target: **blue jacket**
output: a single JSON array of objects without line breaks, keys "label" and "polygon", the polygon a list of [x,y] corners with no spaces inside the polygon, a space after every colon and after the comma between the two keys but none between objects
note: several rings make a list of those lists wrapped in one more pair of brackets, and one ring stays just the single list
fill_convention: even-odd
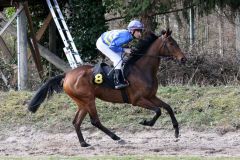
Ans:
[{"label": "blue jacket", "polygon": [[131,33],[127,30],[111,30],[113,31],[108,31],[102,34],[101,36],[104,43],[109,46],[109,48],[115,52],[123,52],[123,46],[133,40],[133,37]]}]

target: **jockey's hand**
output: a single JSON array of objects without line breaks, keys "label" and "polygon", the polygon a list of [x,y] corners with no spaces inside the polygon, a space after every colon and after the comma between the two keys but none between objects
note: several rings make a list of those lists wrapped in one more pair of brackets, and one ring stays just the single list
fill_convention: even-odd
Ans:
[{"label": "jockey's hand", "polygon": [[123,49],[125,54],[128,56],[131,54],[131,49],[129,48],[125,48]]}]

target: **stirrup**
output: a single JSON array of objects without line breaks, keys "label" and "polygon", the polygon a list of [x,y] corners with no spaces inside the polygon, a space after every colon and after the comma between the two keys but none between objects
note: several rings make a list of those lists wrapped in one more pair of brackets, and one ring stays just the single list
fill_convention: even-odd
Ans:
[{"label": "stirrup", "polygon": [[126,87],[129,86],[129,82],[126,80],[125,79],[123,83],[119,83],[115,84],[115,89],[121,89]]},{"label": "stirrup", "polygon": [[121,89],[126,87],[130,84],[126,83],[124,84],[120,83],[117,85],[115,85],[115,89]]}]

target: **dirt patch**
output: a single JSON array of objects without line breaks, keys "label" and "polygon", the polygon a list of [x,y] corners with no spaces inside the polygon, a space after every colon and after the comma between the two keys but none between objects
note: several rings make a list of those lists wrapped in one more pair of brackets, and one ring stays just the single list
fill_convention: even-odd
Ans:
[{"label": "dirt patch", "polygon": [[84,156],[105,155],[151,155],[155,154],[162,155],[196,155],[219,156],[240,156],[240,131],[228,132],[223,135],[217,133],[213,131],[209,131],[199,132],[187,129],[181,129],[181,136],[177,142],[174,136],[174,131],[160,128],[146,128],[140,131],[135,131],[128,129],[115,129],[115,133],[123,139],[120,141],[114,141],[97,129],[92,129],[82,130],[87,142],[91,144],[91,146],[87,148],[80,147],[77,137],[75,132],[63,133],[51,133],[44,131],[34,129],[34,128],[23,126],[14,131],[0,131],[0,155],[25,156],[33,155],[37,156],[44,155]]}]

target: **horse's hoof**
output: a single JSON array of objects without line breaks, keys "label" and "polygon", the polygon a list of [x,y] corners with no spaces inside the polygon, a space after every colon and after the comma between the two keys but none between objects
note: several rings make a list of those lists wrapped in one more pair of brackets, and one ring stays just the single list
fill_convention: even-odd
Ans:
[{"label": "horse's hoof", "polygon": [[179,138],[179,131],[177,131],[179,130],[175,131],[175,138]]},{"label": "horse's hoof", "polygon": [[139,124],[143,125],[147,125],[147,120],[144,120],[139,123]]},{"label": "horse's hoof", "polygon": [[140,124],[146,126],[153,126],[154,124],[150,121],[144,120],[139,123]]},{"label": "horse's hoof", "polygon": [[120,137],[119,137],[115,135],[111,137],[113,140],[120,140]]},{"label": "horse's hoof", "polygon": [[80,143],[81,147],[89,147],[91,145],[85,142],[82,142]]}]

